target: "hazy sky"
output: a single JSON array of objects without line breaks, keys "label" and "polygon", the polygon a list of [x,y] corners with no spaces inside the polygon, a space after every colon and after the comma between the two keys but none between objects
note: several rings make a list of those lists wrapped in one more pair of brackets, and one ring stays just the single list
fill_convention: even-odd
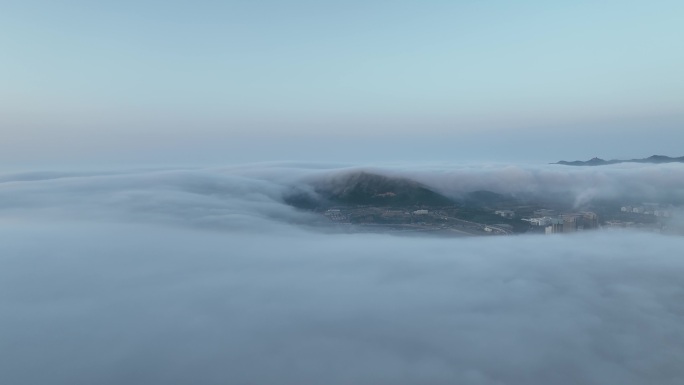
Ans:
[{"label": "hazy sky", "polygon": [[4,1],[0,13],[0,160],[6,164],[49,163],[219,163],[268,160],[523,160],[550,161],[591,157],[637,157],[660,153],[677,156],[684,137],[684,3],[677,1],[478,2],[474,1],[109,1]]}]

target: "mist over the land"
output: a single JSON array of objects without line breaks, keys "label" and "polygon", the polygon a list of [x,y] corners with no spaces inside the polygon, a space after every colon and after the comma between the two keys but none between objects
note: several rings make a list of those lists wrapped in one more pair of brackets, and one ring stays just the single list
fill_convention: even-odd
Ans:
[{"label": "mist over the land", "polygon": [[452,238],[405,237],[383,234],[343,234],[328,230],[323,216],[284,203],[293,192],[318,195],[321,187],[359,171],[409,179],[454,199],[474,191],[559,197],[578,207],[597,199],[636,202],[681,199],[684,194],[684,165],[614,165],[599,169],[572,169],[555,165],[401,165],[349,166],[272,163],[205,169],[136,170],[99,172],[39,171],[0,174],[0,382],[10,384],[184,384],[188,383],[325,384],[680,384],[684,378],[684,265],[682,237],[626,231],[588,231],[571,235]]},{"label": "mist over the land", "polygon": [[264,225],[275,223],[304,223],[313,219],[309,213],[297,210],[285,204],[286,198],[295,193],[305,193],[314,197],[321,188],[339,188],[352,175],[363,172],[414,181],[448,197],[457,198],[474,191],[484,191],[562,201],[578,208],[597,199],[631,202],[666,201],[684,204],[684,164],[623,164],[594,168],[571,168],[555,165],[465,164],[396,164],[365,166],[295,163],[267,163],[231,166],[223,168],[109,171],[105,172],[25,172],[0,174],[0,210],[1,215],[48,216],[54,214],[61,219],[66,215],[100,221],[122,221],[172,223],[187,226],[226,226],[240,229],[244,221],[261,221]]}]

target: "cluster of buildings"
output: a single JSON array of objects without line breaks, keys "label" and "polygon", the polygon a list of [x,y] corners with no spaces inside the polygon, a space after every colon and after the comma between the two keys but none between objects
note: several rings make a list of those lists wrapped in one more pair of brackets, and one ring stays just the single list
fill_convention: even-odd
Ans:
[{"label": "cluster of buildings", "polygon": [[515,212],[511,210],[497,210],[499,211],[495,211],[495,214],[500,216],[504,218],[511,219],[515,217]]},{"label": "cluster of buildings", "polygon": [[336,222],[347,222],[349,219],[348,214],[347,216],[344,212],[343,214],[340,209],[330,209],[326,211],[325,211],[323,215],[329,218],[331,221]]},{"label": "cluster of buildings", "polygon": [[[565,213],[556,216],[552,210],[538,210],[534,212],[535,217],[531,218],[521,219],[535,226],[543,227],[546,234],[563,233],[569,233],[598,228],[598,217],[596,213],[585,211],[577,213]],[[543,216],[535,216],[537,215],[545,215]]]},{"label": "cluster of buildings", "polygon": [[661,208],[659,204],[655,203],[643,203],[642,205],[634,206],[625,206],[621,207],[621,211],[627,213],[634,213],[646,215],[653,215],[659,217],[664,217],[669,218],[672,214],[671,210],[667,209]]},{"label": "cluster of buildings", "polygon": [[654,231],[660,232],[667,227],[664,220],[665,218],[669,219],[676,215],[678,212],[674,206],[670,205],[665,206],[657,203],[644,203],[637,205],[633,205],[622,206],[620,210],[625,215],[621,216],[616,219],[606,221],[605,228],[637,228],[641,230]]},{"label": "cluster of buildings", "polygon": [[605,222],[604,227],[609,229],[614,228],[638,228],[644,230],[644,229],[654,231],[660,231],[663,226],[659,223],[638,223],[631,221],[626,222],[618,220],[609,220]]},{"label": "cluster of buildings", "polygon": [[[540,231],[546,234],[565,233],[569,233],[591,229],[595,229],[599,227],[598,215],[594,212],[586,211],[558,214],[555,210],[547,209],[539,209],[534,211],[531,218],[521,218],[521,220],[529,223]],[[504,218],[511,219],[515,217],[515,212],[511,210],[496,210],[495,214]],[[493,231],[498,229],[486,230],[484,231]]]}]

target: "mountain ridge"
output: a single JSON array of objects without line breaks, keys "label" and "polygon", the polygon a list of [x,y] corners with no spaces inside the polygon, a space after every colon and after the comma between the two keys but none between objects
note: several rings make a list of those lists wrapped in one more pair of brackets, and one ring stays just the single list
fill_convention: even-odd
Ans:
[{"label": "mountain ridge", "polygon": [[365,171],[341,174],[329,180],[319,182],[314,184],[309,192],[298,191],[290,194],[285,198],[287,203],[296,207],[305,208],[340,205],[351,206],[362,206],[366,205],[375,206],[447,206],[455,204],[454,200],[443,195],[420,183],[410,179],[401,177],[392,177]]},{"label": "mountain ridge", "polygon": [[648,163],[652,164],[673,163],[684,163],[684,156],[678,157],[672,157],[661,155],[653,155],[647,158],[623,160],[616,159],[610,160],[606,160],[596,157],[593,158],[587,161],[566,161],[562,160],[551,164],[556,164],[572,166],[598,166],[625,163]]}]

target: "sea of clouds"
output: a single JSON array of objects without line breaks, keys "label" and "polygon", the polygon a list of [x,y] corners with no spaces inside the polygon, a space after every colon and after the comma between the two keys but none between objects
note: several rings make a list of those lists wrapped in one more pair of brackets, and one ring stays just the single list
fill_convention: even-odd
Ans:
[{"label": "sea of clouds", "polygon": [[313,186],[349,172],[368,170],[388,175],[410,177],[452,197],[476,190],[537,193],[570,192],[575,200],[629,196],[650,200],[684,193],[684,165],[619,165],[597,168],[577,168],[549,165],[376,165],[371,167],[280,163],[205,169],[139,170],[96,172],[25,172],[0,174],[0,383],[8,384],[531,384],[681,384],[684,379],[684,237],[622,231],[594,231],[571,235],[452,238],[402,237],[386,234],[346,234],[327,231],[322,216],[289,207],[282,200],[293,191],[314,191]]}]

